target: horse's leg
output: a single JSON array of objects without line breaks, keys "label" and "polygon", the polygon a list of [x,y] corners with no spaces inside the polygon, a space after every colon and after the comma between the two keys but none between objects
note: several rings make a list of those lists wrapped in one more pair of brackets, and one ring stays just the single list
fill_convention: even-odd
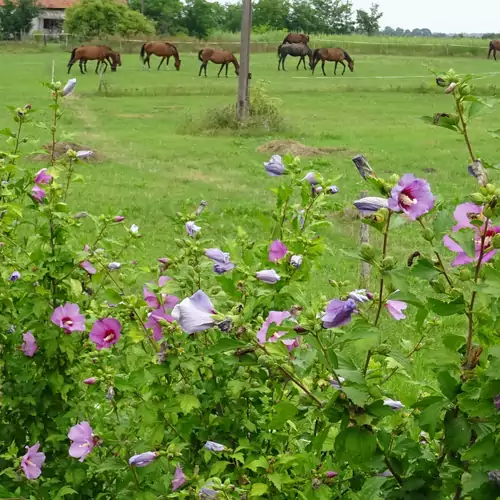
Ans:
[{"label": "horse's leg", "polygon": [[203,61],[200,67],[199,74],[200,77],[202,74],[202,72],[204,64]]},{"label": "horse's leg", "polygon": [[495,48],[493,53],[494,57],[494,60],[497,60],[496,55],[496,48]]},{"label": "horse's leg", "polygon": [[71,60],[68,64],[68,69],[67,73],[70,74],[71,69],[75,61],[73,60]]},{"label": "horse's leg", "polygon": [[226,63],[225,77],[228,78],[228,71],[229,63]]},{"label": "horse's leg", "polygon": [[170,57],[169,55],[166,59],[166,69],[168,70],[169,63],[171,55]]},{"label": "horse's leg", "polygon": [[338,65],[338,61],[335,61],[334,72],[335,77],[336,75],[337,67]]},{"label": "horse's leg", "polygon": [[305,57],[306,56],[302,56],[302,60],[304,69],[307,70],[306,66]]},{"label": "horse's leg", "polygon": [[82,59],[81,58],[79,62],[79,66],[80,68],[81,74],[84,74],[83,67],[83,63],[84,63]]},{"label": "horse's leg", "polygon": [[299,68],[302,61],[303,56],[300,56],[298,64],[296,68],[297,72]]},{"label": "horse's leg", "polygon": [[344,75],[346,68],[345,63],[342,61],[340,61],[340,63],[343,67],[343,70],[342,75]]},{"label": "horse's leg", "polygon": [[104,68],[103,73],[106,72],[108,64],[104,58],[101,62],[104,66]]},{"label": "horse's leg", "polygon": [[322,71],[324,76],[327,76],[325,72],[325,60],[322,60]]},{"label": "horse's leg", "polygon": [[164,58],[163,56],[158,66],[157,70],[159,71],[162,64],[165,60],[165,56]]},{"label": "horse's leg", "polygon": [[279,55],[278,66],[278,71],[282,70],[281,69],[281,55]]},{"label": "horse's leg", "polygon": [[225,63],[222,63],[221,67],[218,73],[218,77],[220,77],[220,75],[225,66]]},{"label": "horse's leg", "polygon": [[151,70],[150,63],[150,58],[151,54],[148,54],[146,58],[145,63],[147,62],[149,70],[150,68]]}]

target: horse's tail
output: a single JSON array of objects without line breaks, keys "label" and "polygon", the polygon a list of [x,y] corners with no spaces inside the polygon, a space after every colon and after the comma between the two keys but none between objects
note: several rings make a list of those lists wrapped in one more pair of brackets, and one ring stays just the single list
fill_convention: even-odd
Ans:
[{"label": "horse's tail", "polygon": [[312,58],[312,62],[313,66],[317,64],[318,61],[319,63],[320,57],[320,49],[318,48],[314,50]]},{"label": "horse's tail", "polygon": [[491,52],[495,50],[495,46],[493,41],[490,41],[489,46],[488,58],[490,57],[491,53]]},{"label": "horse's tail", "polygon": [[198,59],[202,62],[203,62],[202,53],[203,55],[204,49],[203,49],[199,51],[198,54]]},{"label": "horse's tail", "polygon": [[68,67],[70,65],[73,60],[74,59],[77,48],[74,48],[71,53],[70,59],[68,63]]},{"label": "horse's tail", "polygon": [[140,52],[140,57],[143,62],[145,58],[145,51],[146,53],[145,46],[146,48],[146,43],[142,45]]},{"label": "horse's tail", "polygon": [[277,49],[278,58],[280,56],[280,52],[283,45],[284,44],[280,44]]}]

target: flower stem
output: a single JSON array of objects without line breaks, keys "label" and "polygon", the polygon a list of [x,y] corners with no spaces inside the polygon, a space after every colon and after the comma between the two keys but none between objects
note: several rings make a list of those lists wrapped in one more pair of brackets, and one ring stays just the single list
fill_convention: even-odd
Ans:
[{"label": "flower stem", "polygon": [[459,116],[462,127],[462,134],[464,137],[471,161],[473,163],[476,159],[472,149],[471,143],[468,135],[467,126],[463,113],[462,105],[458,97],[455,96],[456,106],[457,112]]},{"label": "flower stem", "polygon": [[54,107],[54,111],[53,122],[51,130],[52,137],[51,152],[51,158],[50,158],[52,167],[55,163],[55,159],[56,137],[57,129],[58,113],[58,109],[59,109],[58,105],[59,93],[55,91]]},{"label": "flower stem", "polygon": [[321,341],[319,335],[315,335],[316,340],[317,340],[321,350],[325,359],[328,364],[329,368],[338,384],[341,386],[342,385],[340,380],[338,376],[335,371],[334,367],[331,364],[327,356],[326,350]]},{"label": "flower stem", "polygon": [[388,457],[386,456],[385,455],[384,461],[390,471],[393,475],[393,476],[396,480],[401,487],[403,485],[403,481],[401,477],[394,469]]},{"label": "flower stem", "polygon": [[135,483],[138,490],[140,490],[140,485],[138,476],[134,466],[130,466]]},{"label": "flower stem", "polygon": [[66,202],[68,194],[70,183],[73,171],[73,165],[74,161],[71,159],[70,159],[68,168],[68,172],[67,179],[63,201]]}]

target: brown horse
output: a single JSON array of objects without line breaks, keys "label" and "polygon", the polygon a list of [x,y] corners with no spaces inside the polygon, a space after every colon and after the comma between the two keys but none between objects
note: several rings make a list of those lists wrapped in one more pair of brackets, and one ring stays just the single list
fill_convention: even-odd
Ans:
[{"label": "brown horse", "polygon": [[[117,66],[121,66],[121,61],[120,54],[111,50],[109,47],[103,46],[97,46],[83,46],[78,48],[74,48],[71,54],[70,60],[68,64],[68,74],[69,74],[74,63],[80,60],[80,70],[82,74],[84,74],[82,64],[85,64],[89,60],[98,60],[100,64],[104,64],[105,68],[104,71],[106,71],[109,62],[111,67],[111,71],[116,72]],[[97,72],[97,66],[96,68],[96,74]]]},{"label": "brown horse", "polygon": [[310,40],[309,35],[296,33],[289,33],[285,38],[283,41],[283,44],[291,43],[299,43],[308,44],[309,40]]},{"label": "brown horse", "polygon": [[[79,64],[80,62],[80,67],[83,65],[84,72],[87,73],[87,59],[85,59],[81,58]],[[101,47],[110,51],[113,51],[112,48],[106,45],[102,45]],[[98,73],[98,70],[100,66],[100,62],[98,59],[96,67],[96,73]],[[112,63],[111,62],[110,58],[107,58],[108,62]]]},{"label": "brown horse", "polygon": [[349,68],[352,73],[354,70],[354,60],[348,55],[346,51],[340,48],[323,48],[317,49],[313,53],[312,70],[313,75],[316,67],[316,66],[321,59],[322,63],[322,70],[324,75],[326,76],[325,69],[325,62],[328,61],[335,62],[335,66],[334,73],[336,75],[337,66],[339,62],[343,66],[343,70],[342,75],[344,74],[346,69],[345,65],[343,61],[346,60]]},{"label": "brown horse", "polygon": [[226,70],[225,73],[226,79],[228,75],[228,68],[230,63],[234,63],[235,71],[236,75],[239,75],[239,64],[234,54],[228,51],[209,48],[204,49],[199,51],[198,56],[199,60],[202,62],[199,73],[200,77],[204,69],[205,78],[207,75],[207,66],[209,61],[210,61],[216,64],[222,65],[218,73],[218,78],[225,66]]},{"label": "brown horse", "polygon": [[140,56],[142,61],[144,65],[147,63],[150,70],[150,58],[153,54],[157,56],[162,58],[159,65],[157,69],[159,70],[162,64],[166,60],[166,65],[168,66],[170,58],[173,56],[175,60],[175,67],[178,72],[180,70],[181,62],[177,48],[174,45],[167,42],[150,42],[143,45],[140,52]]},{"label": "brown horse", "polygon": [[499,50],[500,50],[500,40],[492,40],[489,45],[488,60],[490,57],[492,51],[493,53],[494,58],[496,61],[496,51]]}]

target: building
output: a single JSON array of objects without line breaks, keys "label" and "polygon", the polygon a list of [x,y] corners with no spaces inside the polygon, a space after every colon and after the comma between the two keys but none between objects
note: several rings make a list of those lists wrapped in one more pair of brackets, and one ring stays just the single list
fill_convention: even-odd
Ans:
[{"label": "building", "polygon": [[66,9],[78,1],[79,0],[40,0],[39,3],[41,10],[39,16],[33,20],[32,25],[31,32],[54,34],[60,33],[63,31],[64,13]]}]

